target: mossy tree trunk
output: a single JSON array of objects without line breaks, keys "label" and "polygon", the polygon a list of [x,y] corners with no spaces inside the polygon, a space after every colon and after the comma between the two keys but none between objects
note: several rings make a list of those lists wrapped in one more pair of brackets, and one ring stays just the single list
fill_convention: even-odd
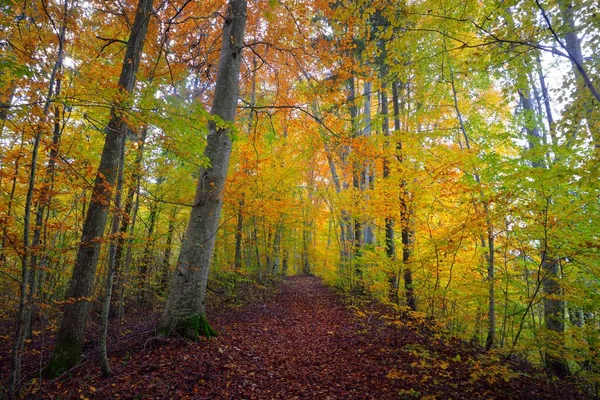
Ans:
[{"label": "mossy tree trunk", "polygon": [[211,165],[200,169],[195,198],[175,271],[172,276],[168,298],[159,323],[159,334],[164,337],[175,331],[194,340],[199,335],[211,336],[215,334],[206,320],[205,309],[206,288],[210,262],[214,246],[222,205],[222,194],[226,179],[232,145],[232,139],[230,133],[238,101],[240,65],[247,6],[246,0],[231,0],[229,4],[222,35],[222,45],[211,114],[216,118],[208,123],[209,131],[204,155]]}]

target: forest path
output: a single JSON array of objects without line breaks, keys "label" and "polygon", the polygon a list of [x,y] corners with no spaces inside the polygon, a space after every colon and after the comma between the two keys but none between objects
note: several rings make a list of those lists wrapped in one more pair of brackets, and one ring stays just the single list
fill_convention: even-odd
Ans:
[{"label": "forest path", "polygon": [[431,331],[424,323],[408,322],[390,326],[373,303],[361,312],[348,308],[339,296],[333,293],[318,279],[300,276],[287,279],[276,294],[261,303],[213,316],[211,320],[220,335],[216,338],[191,342],[180,339],[171,339],[166,343],[149,343],[142,352],[141,348],[129,355],[114,355],[111,359],[114,375],[109,378],[101,378],[95,367],[74,371],[71,377],[42,388],[38,395],[68,398],[208,399],[405,399],[420,398],[438,399],[511,398],[562,399],[581,398],[578,393],[564,384],[550,384],[541,376],[533,378],[515,372],[499,362],[490,360],[479,351],[455,339],[445,338]]}]

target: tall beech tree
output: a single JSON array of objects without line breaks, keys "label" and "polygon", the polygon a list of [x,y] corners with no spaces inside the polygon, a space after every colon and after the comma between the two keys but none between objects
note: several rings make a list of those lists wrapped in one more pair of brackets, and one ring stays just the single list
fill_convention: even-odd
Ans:
[{"label": "tall beech tree", "polygon": [[110,118],[105,131],[106,136],[90,202],[87,211],[75,264],[70,282],[62,320],[51,359],[43,374],[48,377],[55,377],[77,364],[81,356],[85,335],[85,330],[89,313],[95,272],[99,256],[101,243],[105,228],[114,185],[118,173],[120,158],[126,137],[126,124],[123,113],[129,97],[134,89],[148,27],[152,13],[153,0],[140,0],[137,6],[118,83],[119,93],[110,110]]},{"label": "tall beech tree", "polygon": [[166,336],[175,330],[186,337],[195,338],[199,335],[211,336],[216,334],[207,322],[205,308],[206,288],[210,263],[214,247],[223,201],[222,194],[226,180],[232,146],[232,126],[235,116],[239,93],[240,69],[244,34],[247,16],[247,0],[230,0],[223,28],[221,49],[216,81],[211,110],[211,119],[208,124],[208,134],[204,156],[210,165],[200,169],[195,197],[176,267],[171,281],[169,293],[159,324],[159,334]]}]

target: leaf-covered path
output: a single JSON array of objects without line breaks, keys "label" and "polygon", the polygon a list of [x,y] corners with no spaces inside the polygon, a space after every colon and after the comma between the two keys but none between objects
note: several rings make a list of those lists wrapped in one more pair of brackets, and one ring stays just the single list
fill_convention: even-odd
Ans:
[{"label": "leaf-covered path", "polygon": [[391,323],[374,309],[361,312],[351,309],[316,278],[294,277],[285,282],[277,294],[265,301],[242,309],[229,311],[213,317],[213,323],[220,333],[219,337],[194,343],[172,338],[166,343],[148,342],[145,350],[111,357],[114,373],[111,378],[101,378],[95,367],[80,368],[70,377],[45,386],[37,394],[45,397],[132,398],[164,399],[179,398],[202,399],[318,399],[503,398],[581,398],[565,384],[548,383],[542,376],[533,378],[489,359],[462,343],[431,332],[424,323]]}]

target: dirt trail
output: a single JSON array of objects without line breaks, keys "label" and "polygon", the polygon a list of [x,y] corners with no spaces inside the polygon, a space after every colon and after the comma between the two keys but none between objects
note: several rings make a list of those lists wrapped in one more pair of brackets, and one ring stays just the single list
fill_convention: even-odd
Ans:
[{"label": "dirt trail", "polygon": [[374,313],[359,317],[315,277],[294,277],[285,282],[277,294],[263,303],[213,316],[212,321],[220,336],[194,343],[178,339],[159,344],[150,341],[144,351],[136,351],[130,355],[113,356],[114,375],[106,380],[100,377],[96,365],[74,371],[70,378],[47,385],[33,397],[175,399],[398,399],[427,398],[432,399],[519,398],[581,398],[565,385],[548,384],[542,377],[532,378],[520,375],[500,364],[488,363],[458,341],[436,337],[422,328],[409,326],[389,327]]}]

